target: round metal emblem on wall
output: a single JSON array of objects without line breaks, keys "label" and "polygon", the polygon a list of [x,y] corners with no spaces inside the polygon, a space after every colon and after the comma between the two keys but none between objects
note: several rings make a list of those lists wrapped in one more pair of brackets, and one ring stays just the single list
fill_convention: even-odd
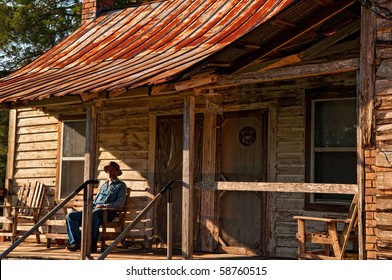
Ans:
[{"label": "round metal emblem on wall", "polygon": [[239,133],[239,140],[242,145],[246,146],[250,146],[255,142],[256,138],[256,130],[252,127],[251,127],[247,126],[249,127],[244,127]]}]

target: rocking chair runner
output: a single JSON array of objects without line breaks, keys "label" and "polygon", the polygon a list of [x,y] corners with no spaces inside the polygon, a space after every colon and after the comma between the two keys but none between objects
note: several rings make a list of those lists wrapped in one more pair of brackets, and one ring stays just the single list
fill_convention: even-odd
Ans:
[{"label": "rocking chair runner", "polygon": [[[27,226],[32,226],[39,221],[43,203],[46,192],[45,186],[41,182],[36,182],[33,184],[30,183],[21,187],[18,192],[17,199],[14,204],[10,197],[11,205],[4,205],[0,206],[5,209],[9,209],[10,216],[6,216],[0,217],[0,221],[5,227],[0,232],[0,236],[10,237],[13,244],[18,236],[22,235],[23,231],[18,227]],[[37,243],[40,243],[40,232],[36,232],[36,237]]]},{"label": "rocking chair runner", "polygon": [[[346,249],[348,241],[353,238],[352,234],[357,226],[358,218],[358,196],[356,193],[352,201],[348,215],[346,219],[324,218],[316,217],[294,216],[298,223],[298,230],[297,234],[298,246],[298,259],[336,259],[340,260],[346,257]],[[307,221],[320,222],[324,223],[326,227],[326,231],[322,232],[307,232],[305,222]],[[307,249],[307,243],[324,244],[324,250],[311,250]],[[338,224],[344,223],[343,231],[339,232],[338,229]]]}]

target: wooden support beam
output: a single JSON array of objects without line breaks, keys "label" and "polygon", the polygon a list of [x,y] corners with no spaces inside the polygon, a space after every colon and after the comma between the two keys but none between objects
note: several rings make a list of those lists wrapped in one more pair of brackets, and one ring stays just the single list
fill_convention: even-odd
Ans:
[{"label": "wooden support beam", "polygon": [[[157,152],[157,116],[151,113],[149,123],[149,141],[148,164],[148,183],[149,187],[148,191],[152,197],[161,190],[155,190],[155,184],[156,168],[155,163]],[[157,217],[156,211],[147,212],[146,217],[147,222],[146,223],[145,235],[146,237],[146,247],[149,248],[151,247],[151,238],[153,234],[152,230],[154,227],[154,221]]]},{"label": "wooden support beam", "polygon": [[344,10],[355,2],[354,0],[336,0],[331,5],[325,6],[316,13],[311,17],[307,17],[303,20],[299,22],[287,32],[284,33],[275,40],[271,40],[271,43],[263,45],[262,53],[258,52],[249,55],[244,59],[238,63],[236,69],[230,69],[230,71],[238,71],[252,62],[267,56],[277,50],[283,47],[288,45],[295,40],[300,36],[305,33],[313,29],[319,25],[323,23],[332,17]]},{"label": "wooden support beam", "polygon": [[357,19],[352,22],[332,35],[327,37],[319,42],[313,45],[309,48],[302,52],[271,61],[266,61],[262,63],[252,64],[244,68],[236,74],[248,72],[263,71],[286,66],[297,63],[307,60],[343,39],[352,34],[360,29],[361,20]]},{"label": "wooden support beam", "polygon": [[359,67],[359,58],[317,64],[310,64],[269,70],[265,71],[244,73],[240,74],[224,75],[219,76],[217,75],[212,75],[208,78],[204,78],[201,80],[194,79],[193,82],[189,81],[176,84],[176,90],[180,91],[189,89],[193,87],[197,87],[201,90],[206,89],[210,90],[211,89],[246,84],[270,82],[276,81],[302,78],[350,72],[356,71]]},{"label": "wooden support beam", "polygon": [[[219,242],[218,223],[217,219],[218,215],[217,202],[217,197],[218,193],[212,190],[202,190],[200,193],[201,197],[200,204],[200,225],[199,236],[200,248],[202,251],[213,252],[216,248]],[[203,147],[202,178],[203,182],[215,182],[216,166],[216,115],[209,111],[204,114]]]},{"label": "wooden support beam", "polygon": [[49,106],[53,105],[54,106],[62,105],[81,104],[82,102],[81,97],[78,95],[66,95],[68,96],[60,97],[53,97],[45,99],[39,100],[16,102],[6,102],[1,104],[0,106],[1,106],[7,109],[20,108],[29,108],[34,107]]},{"label": "wooden support beam", "polygon": [[152,86],[151,93],[151,95],[161,95],[166,94],[175,93],[176,91],[174,84],[162,84],[158,85]]},{"label": "wooden support beam", "polygon": [[[13,177],[14,177],[15,165],[16,140],[17,122],[17,111],[17,109],[10,110],[9,115],[8,141],[7,161],[6,172],[5,188],[6,194],[4,197],[4,205],[10,206],[12,201],[9,201],[9,196],[8,196],[11,192]],[[3,210],[3,217],[9,217],[11,213],[10,214],[11,209],[6,207]],[[9,230],[11,226],[8,224],[4,224],[4,229]]]},{"label": "wooden support beam", "polygon": [[[258,71],[266,71],[272,69],[278,68],[290,65],[301,62],[302,60],[302,54],[292,54],[294,55],[287,56],[273,61],[268,63],[268,65],[261,68],[262,69],[256,70],[257,65],[253,69],[253,70]],[[264,66],[267,63],[263,63]]]},{"label": "wooden support beam", "polygon": [[358,106],[359,116],[357,132],[357,182],[359,187],[358,210],[358,214],[359,259],[365,259],[365,223],[365,213],[364,200],[365,192],[364,149],[367,147],[374,147],[375,143],[375,116],[374,109],[375,87],[375,74],[376,70],[375,65],[376,55],[375,57],[376,23],[376,18],[374,14],[366,8],[362,7],[361,16],[361,44],[360,57],[359,98]]},{"label": "wooden support beam", "polygon": [[291,79],[303,78],[307,77],[333,74],[356,71],[359,67],[359,59],[347,59],[349,60],[336,61],[327,63],[303,65],[299,66],[275,69],[261,72],[256,72],[228,75],[223,75],[217,78],[217,82],[208,88],[231,86],[246,84],[268,82]]},{"label": "wooden support beam", "polygon": [[347,194],[355,194],[358,190],[358,186],[355,184],[336,184],[314,183],[291,183],[269,182],[228,182],[221,181],[217,182],[200,182],[195,185],[196,189],[208,190],[231,191],[255,191],[278,192],[305,193],[324,193]]},{"label": "wooden support beam", "polygon": [[175,84],[175,88],[177,91],[181,91],[198,87],[215,82],[217,78],[217,76],[208,74],[203,74],[205,75],[200,75],[196,76],[189,80],[182,82],[177,83]]},{"label": "wooden support beam", "polygon": [[331,0],[313,0],[314,2],[320,5],[325,6],[332,5],[333,3],[333,1]]},{"label": "wooden support beam", "polygon": [[361,23],[361,19],[357,19],[343,28],[337,31],[337,32],[330,36],[313,45],[313,46],[303,51],[303,59],[305,60],[310,58],[324,50],[343,39],[359,30],[360,30]]},{"label": "wooden support beam", "polygon": [[296,24],[292,22],[285,20],[277,18],[278,19],[274,19],[271,23],[273,25],[279,26],[287,29],[291,29],[296,27]]},{"label": "wooden support beam", "polygon": [[188,260],[193,259],[193,235],[194,217],[193,213],[194,187],[194,138],[195,116],[195,96],[184,96],[184,116],[183,139],[183,170],[182,175],[183,179],[182,194],[182,258]]},{"label": "wooden support beam", "polygon": [[[97,130],[97,109],[94,105],[87,108],[86,131],[86,141],[85,162],[85,166],[84,175],[85,181],[92,179],[95,179],[96,174],[95,170],[96,156]],[[91,250],[92,228],[92,216],[93,192],[94,186],[90,184],[87,187],[87,201],[84,201],[83,211],[82,232],[82,238],[81,259],[91,258]]]}]

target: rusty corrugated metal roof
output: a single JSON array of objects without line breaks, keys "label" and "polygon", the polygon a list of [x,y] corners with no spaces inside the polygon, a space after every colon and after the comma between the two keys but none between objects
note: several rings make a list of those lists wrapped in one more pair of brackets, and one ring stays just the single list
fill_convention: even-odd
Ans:
[{"label": "rusty corrugated metal roof", "polygon": [[55,96],[62,96],[128,88],[161,83],[217,52],[270,19],[295,0],[267,0],[263,1],[245,0],[168,0],[166,1],[154,2],[121,10],[110,11],[93,21],[85,24],[67,38],[29,65],[0,80],[0,103],[22,101],[39,100]]}]

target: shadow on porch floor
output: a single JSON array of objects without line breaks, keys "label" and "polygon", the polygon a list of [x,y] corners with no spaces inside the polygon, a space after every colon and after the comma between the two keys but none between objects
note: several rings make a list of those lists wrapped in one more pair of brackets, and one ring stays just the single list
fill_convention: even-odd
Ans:
[{"label": "shadow on porch floor", "polygon": [[[31,242],[23,242],[4,259],[30,259],[53,260],[76,260],[80,259],[80,251],[76,252],[71,252],[66,249],[66,245],[57,246],[55,245],[48,249],[45,243],[38,244]],[[130,248],[126,249],[116,248],[105,258],[108,260],[167,260],[166,249],[158,249],[154,248],[150,249],[136,248]],[[256,256],[245,256],[229,254],[218,254],[214,253],[194,252],[194,260],[210,260],[217,259],[228,260],[232,259],[245,260],[263,260],[267,259],[272,260],[278,260],[283,258],[279,258]],[[173,250],[173,260],[182,260],[181,252],[178,250]],[[0,251],[3,252],[12,244],[10,242],[0,242]],[[100,250],[96,253],[92,254],[92,259],[97,259],[100,255]]]}]

